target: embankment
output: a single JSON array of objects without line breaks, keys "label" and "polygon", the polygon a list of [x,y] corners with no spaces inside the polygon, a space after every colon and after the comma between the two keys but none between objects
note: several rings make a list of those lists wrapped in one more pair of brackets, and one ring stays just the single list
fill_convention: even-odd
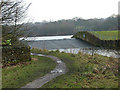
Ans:
[{"label": "embankment", "polygon": [[112,48],[116,49],[120,49],[120,40],[102,40],[97,37],[96,36],[92,34],[87,31],[82,31],[77,33],[72,37],[74,38],[83,40],[90,43],[91,44],[95,45],[95,46],[107,48],[114,49]]}]

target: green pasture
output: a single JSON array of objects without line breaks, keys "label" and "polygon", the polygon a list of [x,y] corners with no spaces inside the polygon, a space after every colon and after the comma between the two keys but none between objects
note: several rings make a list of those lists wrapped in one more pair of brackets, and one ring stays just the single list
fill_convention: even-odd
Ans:
[{"label": "green pasture", "polygon": [[120,34],[120,31],[116,30],[112,30],[114,31],[88,31],[93,34],[97,37],[102,40],[116,40],[120,39],[119,32]]}]

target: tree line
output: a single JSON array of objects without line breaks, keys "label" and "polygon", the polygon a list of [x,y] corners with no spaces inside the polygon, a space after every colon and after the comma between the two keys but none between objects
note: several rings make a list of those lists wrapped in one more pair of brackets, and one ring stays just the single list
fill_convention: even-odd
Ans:
[{"label": "tree line", "polygon": [[42,21],[44,22],[37,22],[25,23],[19,24],[18,22],[22,20],[26,15],[25,13],[28,8],[30,5],[31,4],[27,5],[22,3],[22,0],[17,0],[19,1],[14,2],[11,0],[3,0],[5,1],[0,3],[2,14],[2,31],[3,41],[4,41],[11,38],[13,42],[11,43],[13,43],[18,40],[18,38],[22,37],[35,36],[41,36],[58,35],[69,35],[74,34],[80,31],[97,31],[114,30],[118,30],[118,15],[111,15],[111,16],[107,18],[103,18],[97,19],[99,18],[89,19],[84,19],[76,17],[71,19],[65,20],[64,19],[56,21],[51,22]]},{"label": "tree line", "polygon": [[77,17],[72,19],[64,20],[60,20],[52,22],[40,22],[30,23],[26,23],[24,28],[20,29],[22,30],[27,29],[27,33],[26,31],[24,35],[31,36],[41,36],[56,35],[67,35],[74,34],[80,31],[99,31],[114,30],[118,30],[118,15],[113,15],[107,18],[103,18],[99,19],[97,18],[91,19],[87,19],[77,18]]}]

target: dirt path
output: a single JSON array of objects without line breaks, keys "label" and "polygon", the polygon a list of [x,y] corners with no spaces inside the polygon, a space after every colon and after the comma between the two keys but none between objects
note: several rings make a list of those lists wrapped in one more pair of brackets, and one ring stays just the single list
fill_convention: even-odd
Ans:
[{"label": "dirt path", "polygon": [[58,58],[54,56],[46,55],[39,54],[33,53],[31,53],[31,55],[44,56],[52,59],[57,63],[56,68],[44,76],[39,78],[38,79],[33,81],[22,87],[23,88],[39,88],[43,85],[51,80],[56,77],[66,73],[67,71],[67,69],[65,63],[63,62]]}]

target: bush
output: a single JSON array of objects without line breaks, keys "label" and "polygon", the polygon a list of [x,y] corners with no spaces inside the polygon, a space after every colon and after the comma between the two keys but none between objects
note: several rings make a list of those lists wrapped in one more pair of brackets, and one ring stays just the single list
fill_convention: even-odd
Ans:
[{"label": "bush", "polygon": [[30,47],[24,46],[3,46],[2,49],[2,59],[3,67],[7,66],[8,65],[12,65],[16,64],[20,62],[25,62],[31,60],[30,51]]}]

